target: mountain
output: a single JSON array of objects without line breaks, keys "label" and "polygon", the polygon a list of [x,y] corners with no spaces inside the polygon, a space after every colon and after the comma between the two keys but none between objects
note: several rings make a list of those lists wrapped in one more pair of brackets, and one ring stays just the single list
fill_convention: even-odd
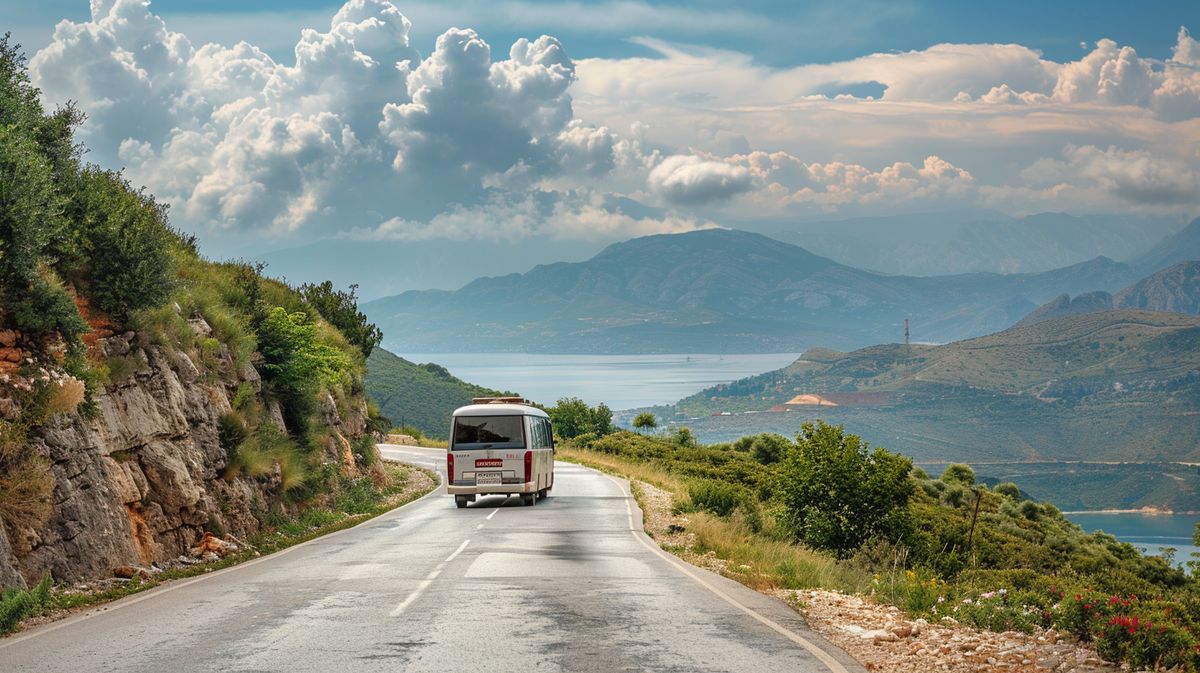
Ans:
[{"label": "mountain", "polygon": [[457,291],[413,291],[367,303],[362,310],[385,331],[385,345],[414,352],[478,352],[501,351],[622,353],[647,352],[797,352],[816,344],[850,349],[903,337],[906,317],[917,340],[941,342],[985,334],[1011,325],[1037,306],[1058,294],[1125,287],[1134,279],[1128,266],[1104,257],[1040,274],[968,274],[938,277],[889,276],[857,269],[762,235],[742,231],[714,229],[681,234],[648,236],[612,245],[585,262],[540,265],[527,273],[477,279]]},{"label": "mountain", "polygon": [[331,280],[337,287],[359,284],[359,296],[366,300],[392,295],[411,289],[455,289],[483,275],[498,275],[529,270],[537,263],[561,260],[581,260],[595,254],[602,246],[593,242],[539,238],[514,240],[377,240],[335,239],[254,255],[254,261],[266,262],[268,274],[295,284]]},{"label": "mountain", "polygon": [[1119,308],[1136,308],[1194,314],[1200,314],[1200,261],[1189,261],[1161,270],[1113,296],[1114,305]]},{"label": "mountain", "polygon": [[679,416],[695,419],[715,413],[768,412],[707,419],[689,425],[709,439],[727,430],[730,436],[763,429],[793,433],[803,420],[816,417],[845,425],[853,432],[878,437],[880,443],[924,461],[1197,461],[1200,455],[1200,317],[1161,312],[1121,310],[1062,317],[1014,327],[992,335],[941,345],[879,345],[847,353],[812,348],[786,368],[704,390],[676,404]]},{"label": "mountain", "polygon": [[1102,291],[1094,291],[1073,297],[1065,293],[1039,307],[1017,323],[1018,326],[1036,323],[1068,316],[1110,310],[1114,308],[1113,297],[1110,293]]},{"label": "mountain", "polygon": [[[1155,242],[1172,233],[1179,223],[1175,219],[1101,215],[1075,216],[1063,213],[1043,213],[1017,218],[987,211],[969,210],[859,218],[789,225],[770,234],[774,237],[851,266],[885,273],[924,276],[976,272],[1027,273],[1051,270],[1102,256],[1123,260],[1145,251]],[[1151,272],[1170,263],[1156,265]]]},{"label": "mountain", "polygon": [[498,395],[500,392],[465,382],[451,375],[445,368],[433,363],[415,364],[377,346],[367,360],[367,372],[365,383],[368,397],[380,407],[381,412],[397,425],[405,424],[414,426],[427,435],[440,438],[446,437],[451,413],[457,408],[470,403],[473,397]]},{"label": "mountain", "polygon": [[1184,313],[1193,315],[1200,314],[1200,261],[1181,263],[1153,274],[1113,295],[1103,291],[1095,291],[1071,297],[1067,294],[1063,294],[1038,308],[1021,320],[1017,325],[1025,325],[1065,316],[1119,309],[1138,309]]},{"label": "mountain", "polygon": [[1182,230],[1164,239],[1148,251],[1132,259],[1131,263],[1142,275],[1146,275],[1180,262],[1192,260],[1200,260],[1200,218],[1196,218]]}]

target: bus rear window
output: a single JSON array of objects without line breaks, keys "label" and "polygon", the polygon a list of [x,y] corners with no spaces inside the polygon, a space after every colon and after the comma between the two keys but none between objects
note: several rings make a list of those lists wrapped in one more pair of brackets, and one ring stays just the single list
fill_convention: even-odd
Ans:
[{"label": "bus rear window", "polygon": [[453,445],[457,448],[470,448],[470,445],[487,445],[524,446],[523,423],[523,416],[464,416],[455,418]]}]

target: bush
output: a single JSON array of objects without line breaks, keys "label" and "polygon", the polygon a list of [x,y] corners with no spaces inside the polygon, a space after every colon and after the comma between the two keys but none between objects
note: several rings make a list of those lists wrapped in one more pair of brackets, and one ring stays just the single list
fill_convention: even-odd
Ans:
[{"label": "bush", "polygon": [[947,584],[929,570],[915,570],[909,569],[902,572],[893,571],[885,575],[875,575],[871,586],[874,593],[888,602],[897,606],[914,616],[932,614],[934,607],[946,597]]},{"label": "bush", "polygon": [[783,462],[779,490],[780,498],[787,508],[788,525],[796,538],[816,548],[832,551],[842,556],[850,554],[871,536],[894,534],[892,528],[903,515],[914,486],[908,475],[912,462],[878,447],[872,453],[858,436],[846,434],[843,427],[818,423],[805,423],[795,445],[789,449]]},{"label": "bush", "polygon": [[302,436],[307,433],[310,417],[316,410],[314,395],[321,386],[330,386],[342,382],[346,372],[352,368],[352,364],[343,352],[319,339],[317,325],[309,320],[307,315],[301,312],[290,313],[282,307],[276,307],[268,315],[259,329],[259,348],[264,359],[263,372],[265,378],[272,383],[281,403],[285,422],[293,435]]},{"label": "bush", "polygon": [[727,517],[740,505],[747,496],[737,487],[728,483],[710,480],[704,480],[689,485],[688,490],[690,500],[693,508],[697,510],[707,511],[720,517]]},{"label": "bush", "polygon": [[118,322],[126,324],[131,313],[139,309],[159,306],[167,300],[173,285],[171,249],[180,245],[180,240],[167,224],[165,208],[145,192],[134,190],[119,173],[92,168],[80,172],[66,210],[70,228],[69,247],[60,264],[72,281],[76,281],[95,306]]},{"label": "bush", "polygon": [[947,466],[940,477],[941,481],[950,484],[956,484],[965,487],[972,487],[975,483],[975,474],[972,468],[966,464],[956,463],[952,463]]},{"label": "bush", "polygon": [[656,428],[658,424],[656,417],[651,413],[647,412],[643,412],[636,415],[632,423],[633,427],[639,430],[652,430]]},{"label": "bush", "polygon": [[49,607],[51,580],[47,574],[37,585],[27,590],[18,589],[14,587],[5,589],[0,596],[0,634],[10,633],[15,631],[21,621],[26,618],[37,614]]}]

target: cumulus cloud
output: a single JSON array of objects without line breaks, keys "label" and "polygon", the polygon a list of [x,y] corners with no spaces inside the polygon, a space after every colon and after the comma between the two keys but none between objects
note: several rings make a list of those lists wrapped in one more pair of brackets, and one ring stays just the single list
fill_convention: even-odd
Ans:
[{"label": "cumulus cloud", "polygon": [[[95,0],[90,22],[61,21],[51,44],[31,59],[32,75],[52,103],[74,100],[90,115],[82,134],[101,164],[126,166],[133,180],[144,183],[174,206],[174,218],[189,227],[317,236],[385,222],[426,222],[425,230],[461,230],[464,212],[496,213],[490,188],[530,188],[565,175],[594,176],[611,172],[630,148],[606,129],[575,118],[568,89],[575,80],[574,64],[558,41],[548,36],[514,42],[506,58],[494,58],[489,44],[473,30],[451,29],[438,38],[434,51],[424,58],[409,42],[410,21],[387,0],[350,0],[334,14],[327,29],[304,29],[296,45],[294,64],[278,63],[253,44],[195,46],[185,35],[170,30],[144,0]],[[507,199],[507,213],[520,218],[519,200]],[[650,224],[629,221],[632,232]]]},{"label": "cumulus cloud", "polygon": [[[1101,40],[1077,61],[1057,63],[1022,45],[940,44],[921,50],[782,69],[763,67],[744,54],[641,40],[654,57],[574,61],[553,36],[519,40],[501,52],[470,28],[450,28],[425,55],[410,43],[411,22],[388,0],[348,0],[324,26],[302,30],[289,63],[277,61],[254,44],[198,44],[168,26],[145,0],[92,0],[90,21],[59,23],[51,43],[31,59],[31,73],[51,104],[74,100],[90,115],[81,133],[95,162],[126,170],[172,206],[172,218],[185,229],[291,240],[346,234],[361,238],[568,237],[591,239],[703,228],[717,216],[916,204],[929,208],[948,201],[980,202],[1008,209],[1099,203],[1116,210],[1192,211],[1200,152],[1200,44],[1181,28],[1170,59],[1156,63],[1111,40]],[[635,216],[611,206],[613,196],[664,209]]]},{"label": "cumulus cloud", "polygon": [[984,196],[989,202],[997,203],[1017,201],[1034,205],[1050,203],[1118,209],[1127,204],[1136,204],[1145,212],[1177,213],[1181,207],[1194,209],[1200,206],[1200,171],[1187,162],[1155,155],[1142,150],[1127,150],[1111,146],[1104,148],[1089,146],[1066,146],[1060,158],[1044,158],[1021,170],[1019,184],[984,188]]},{"label": "cumulus cloud", "polygon": [[694,155],[673,155],[666,158],[651,171],[648,177],[648,186],[669,202],[684,204],[705,203],[726,198],[751,189],[751,173],[744,167],[720,161],[707,160]]}]

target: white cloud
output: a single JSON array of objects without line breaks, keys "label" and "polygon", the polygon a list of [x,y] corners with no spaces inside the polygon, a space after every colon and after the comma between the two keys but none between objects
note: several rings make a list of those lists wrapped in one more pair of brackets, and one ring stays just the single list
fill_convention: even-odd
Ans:
[{"label": "white cloud", "polygon": [[[1200,160],[1200,46],[1181,28],[1170,60],[1157,64],[1110,40],[1101,40],[1077,61],[1056,64],[1023,45],[953,44],[785,69],[767,68],[743,54],[640,39],[657,57],[574,61],[556,38],[521,39],[500,55],[476,31],[456,27],[443,33],[425,57],[410,44],[411,22],[388,0],[349,0],[324,27],[301,30],[292,61],[282,62],[251,42],[200,45],[172,29],[142,0],[94,0],[90,21],[61,21],[50,44],[32,58],[31,73],[51,104],[76,100],[89,117],[81,135],[100,164],[128,167],[130,177],[172,204],[175,223],[194,231],[217,229],[268,238],[310,238],[342,234],[382,237],[616,237],[709,226],[718,214],[751,215],[857,207],[884,210],[895,204],[985,203],[1009,209],[1100,203],[1115,210],[1193,213],[1196,199],[1189,195]],[[613,1],[608,8],[661,23],[673,9]],[[610,206],[612,196],[666,209],[633,216]],[[886,87],[879,101],[844,94],[866,82]],[[731,10],[719,14],[734,23],[745,17]],[[701,14],[694,29],[718,14]]]},{"label": "white cloud", "polygon": [[651,171],[648,177],[649,187],[669,202],[679,204],[696,204],[725,199],[736,194],[747,191],[751,188],[751,174],[746,168],[721,161],[706,160],[694,155],[674,155],[666,158]]},{"label": "white cloud", "polygon": [[1191,162],[1158,156],[1143,150],[1126,150],[1111,146],[1103,149],[1090,146],[1066,146],[1060,158],[1044,158],[1022,170],[1018,184],[982,187],[984,200],[991,204],[1021,203],[1033,208],[1050,206],[1095,209],[1127,210],[1132,204],[1139,211],[1151,213],[1195,212],[1200,206],[1200,170]]}]

